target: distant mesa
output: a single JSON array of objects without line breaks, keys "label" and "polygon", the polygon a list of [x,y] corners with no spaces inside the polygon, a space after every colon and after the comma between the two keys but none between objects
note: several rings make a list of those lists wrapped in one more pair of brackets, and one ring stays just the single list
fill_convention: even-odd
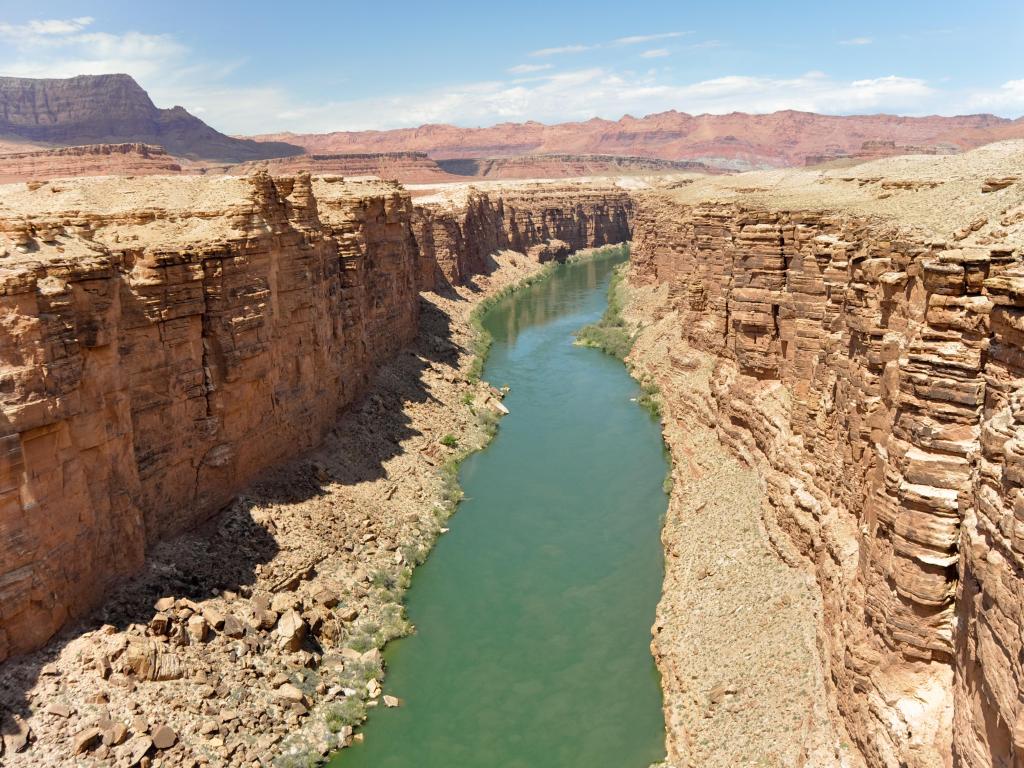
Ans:
[{"label": "distant mesa", "polygon": [[259,142],[227,136],[215,130],[179,106],[168,109],[156,108],[148,94],[127,74],[86,75],[65,79],[36,79],[0,76],[0,140],[12,140],[52,146],[69,146],[93,144],[144,144],[159,145],[172,155],[193,160],[240,162],[299,154],[303,151],[300,147],[281,142]]}]

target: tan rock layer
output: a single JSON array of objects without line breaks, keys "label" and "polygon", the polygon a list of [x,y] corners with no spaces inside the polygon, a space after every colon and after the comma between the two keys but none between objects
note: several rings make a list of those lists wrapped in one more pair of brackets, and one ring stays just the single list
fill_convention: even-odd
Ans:
[{"label": "tan rock layer", "polygon": [[[782,527],[816,577],[824,598],[820,641],[839,709],[867,764],[887,767],[960,765],[986,767],[1024,765],[1024,643],[1021,632],[1024,603],[1024,521],[1020,442],[1024,429],[1019,393],[1023,384],[1024,273],[1012,243],[958,248],[882,219],[730,201],[673,201],[668,195],[648,194],[638,201],[631,277],[636,284],[668,284],[667,299],[656,315],[678,312],[677,354],[691,347],[716,355],[711,407],[684,408],[714,426],[723,442],[762,474],[770,503],[768,529]],[[682,402],[693,394],[672,390],[665,397]]]}]

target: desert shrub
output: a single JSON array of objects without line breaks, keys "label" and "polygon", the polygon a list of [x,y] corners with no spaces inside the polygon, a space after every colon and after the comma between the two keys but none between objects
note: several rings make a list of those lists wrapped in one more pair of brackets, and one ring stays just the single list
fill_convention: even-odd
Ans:
[{"label": "desert shrub", "polygon": [[357,696],[349,696],[337,703],[330,705],[325,714],[325,721],[329,730],[333,733],[337,733],[346,726],[354,726],[366,719],[367,711],[364,702]]}]

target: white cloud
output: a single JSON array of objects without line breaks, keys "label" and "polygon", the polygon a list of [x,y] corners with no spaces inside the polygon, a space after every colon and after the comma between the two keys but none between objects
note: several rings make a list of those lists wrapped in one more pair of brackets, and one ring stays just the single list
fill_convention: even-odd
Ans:
[{"label": "white cloud", "polygon": [[645,51],[639,55],[643,58],[660,58],[670,56],[670,51],[663,48],[659,48],[657,49],[652,49]]},{"label": "white cloud", "polygon": [[614,118],[626,113],[645,114],[673,109],[691,113],[766,112],[787,109],[833,113],[876,111],[921,112],[935,92],[922,80],[894,76],[867,80],[839,81],[817,72],[787,79],[744,76],[730,76],[681,85],[661,82],[656,71],[632,76],[597,67],[540,76],[529,81],[489,81],[400,96],[344,101],[292,109],[276,115],[258,116],[265,120],[287,121],[289,129],[297,131],[358,130],[391,127],[410,127],[425,123],[449,122],[478,126],[504,121],[539,120],[545,122],[588,119],[596,115]]},{"label": "white cloud", "polygon": [[583,45],[584,44],[575,44],[541,49],[530,52],[529,56],[540,57],[569,53],[576,53],[603,48],[628,46],[662,39],[677,38],[685,35],[692,34],[692,32],[675,32],[670,32],[642,35],[637,35],[621,37],[608,42]]},{"label": "white cloud", "polygon": [[839,45],[850,46],[863,46],[873,44],[873,38],[862,36],[860,37],[856,37],[839,41]]},{"label": "white cloud", "polygon": [[593,49],[599,47],[598,45],[588,45],[574,44],[569,45],[539,49],[531,52],[528,55],[535,57],[544,57],[554,55],[569,53],[577,53]]},{"label": "white cloud", "polygon": [[1006,81],[997,89],[977,92],[971,96],[968,103],[971,109],[977,111],[992,111],[1002,114],[1024,114],[1024,79]]},{"label": "white cloud", "polygon": [[521,64],[508,68],[506,71],[513,74],[526,74],[550,69],[554,66],[550,64]]},{"label": "white cloud", "polygon": [[694,50],[705,50],[723,47],[724,43],[716,39],[710,39],[686,46],[687,49]]},{"label": "white cloud", "polygon": [[662,39],[675,38],[681,37],[685,34],[692,34],[692,32],[669,32],[656,34],[628,36],[615,39],[611,44],[617,46],[638,44]]}]

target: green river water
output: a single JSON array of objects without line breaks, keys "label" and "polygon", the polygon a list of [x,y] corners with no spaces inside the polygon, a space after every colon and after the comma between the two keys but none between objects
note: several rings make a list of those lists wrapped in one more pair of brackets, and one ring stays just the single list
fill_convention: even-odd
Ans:
[{"label": "green river water", "polygon": [[663,574],[659,527],[668,502],[661,486],[667,469],[657,422],[634,401],[640,390],[620,361],[593,349],[573,346],[573,332],[603,314],[610,272],[621,256],[603,255],[559,268],[548,279],[507,297],[486,314],[483,323],[495,338],[483,375],[492,384],[512,387],[505,401],[510,410],[489,448],[466,459],[459,473],[465,497],[427,562],[416,570],[406,603],[417,633],[388,647],[385,691],[403,699],[402,708],[373,710],[364,729],[365,743],[342,751],[330,763],[335,768],[643,768],[665,756],[659,680],[648,646]]}]

